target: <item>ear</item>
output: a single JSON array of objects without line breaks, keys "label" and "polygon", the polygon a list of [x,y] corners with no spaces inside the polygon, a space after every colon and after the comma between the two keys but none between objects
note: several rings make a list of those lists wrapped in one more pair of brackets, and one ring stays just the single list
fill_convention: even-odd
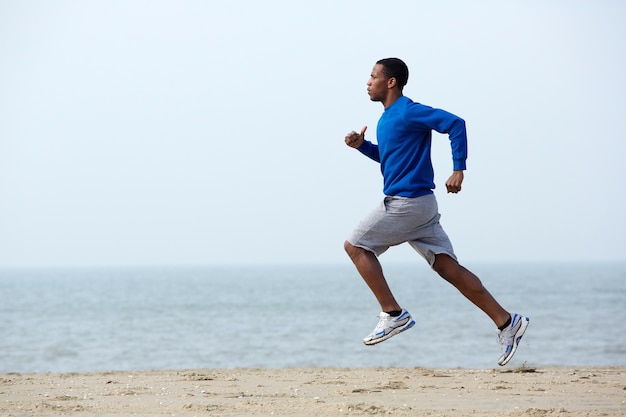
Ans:
[{"label": "ear", "polygon": [[397,86],[397,81],[395,77],[392,77],[387,80],[387,85],[388,89],[392,89]]}]

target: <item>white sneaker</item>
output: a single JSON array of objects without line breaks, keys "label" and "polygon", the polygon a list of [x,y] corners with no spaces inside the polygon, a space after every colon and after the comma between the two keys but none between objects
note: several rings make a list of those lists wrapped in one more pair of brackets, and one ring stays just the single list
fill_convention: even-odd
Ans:
[{"label": "white sneaker", "polygon": [[403,309],[400,315],[396,317],[392,317],[388,313],[382,312],[379,315],[379,321],[373,332],[362,340],[367,345],[373,345],[386,340],[393,336],[411,328],[415,323],[408,311]]},{"label": "white sneaker", "polygon": [[498,340],[501,346],[502,353],[497,363],[502,366],[506,365],[514,355],[521,339],[524,334],[529,323],[529,318],[522,316],[518,314],[514,314],[511,319],[511,322],[509,326],[503,330],[497,330]]}]

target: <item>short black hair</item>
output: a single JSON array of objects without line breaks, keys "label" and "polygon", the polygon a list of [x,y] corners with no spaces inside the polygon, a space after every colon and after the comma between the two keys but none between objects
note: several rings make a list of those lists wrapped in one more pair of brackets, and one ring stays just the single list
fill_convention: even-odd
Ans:
[{"label": "short black hair", "polygon": [[406,84],[407,84],[409,75],[409,71],[407,66],[401,59],[397,58],[385,58],[375,62],[383,67],[382,72],[389,78],[396,78],[397,83],[401,91]]}]

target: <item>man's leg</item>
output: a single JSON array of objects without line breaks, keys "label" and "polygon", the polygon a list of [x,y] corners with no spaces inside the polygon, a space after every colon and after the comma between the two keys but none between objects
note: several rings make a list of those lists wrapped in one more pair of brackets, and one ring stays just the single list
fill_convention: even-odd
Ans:
[{"label": "man's leg", "polygon": [[379,315],[379,322],[371,333],[362,340],[367,345],[373,345],[384,341],[393,336],[410,329],[415,323],[408,311],[402,309],[396,301],[384,277],[381,266],[375,254],[369,251],[353,245],[346,241],[344,245],[346,251],[355,265],[358,271],[377,299],[381,307],[382,311]]},{"label": "man's leg", "polygon": [[502,326],[509,320],[510,315],[495,299],[487,290],[477,276],[462,266],[453,258],[445,254],[439,254],[435,256],[433,268],[438,274],[456,288],[468,299],[489,316],[498,327]]},{"label": "man's leg", "polygon": [[521,339],[525,332],[529,322],[528,318],[518,314],[512,315],[505,311],[482,284],[478,277],[462,266],[454,259],[447,255],[441,254],[435,256],[434,270],[450,283],[491,318],[498,328],[498,338],[502,352],[498,360],[498,364],[503,366],[509,362],[515,353]]},{"label": "man's leg", "polygon": [[344,244],[344,248],[356,267],[359,273],[373,293],[380,305],[383,312],[388,312],[401,310],[401,308],[395,299],[388,285],[383,273],[381,264],[375,254],[362,248],[354,246],[346,241]]}]

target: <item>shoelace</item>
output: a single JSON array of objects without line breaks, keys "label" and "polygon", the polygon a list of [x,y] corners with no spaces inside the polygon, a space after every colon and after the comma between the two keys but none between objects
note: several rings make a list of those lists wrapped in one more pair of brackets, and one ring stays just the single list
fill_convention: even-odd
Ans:
[{"label": "shoelace", "polygon": [[375,331],[379,331],[385,328],[385,323],[389,321],[393,317],[388,317],[384,316],[381,314],[380,313],[377,317],[379,318],[379,321],[375,328]]},{"label": "shoelace", "polygon": [[514,337],[506,337],[506,330],[504,331],[497,331],[497,334],[498,342],[500,345],[502,352],[506,352],[508,346],[512,346],[513,338]]}]

